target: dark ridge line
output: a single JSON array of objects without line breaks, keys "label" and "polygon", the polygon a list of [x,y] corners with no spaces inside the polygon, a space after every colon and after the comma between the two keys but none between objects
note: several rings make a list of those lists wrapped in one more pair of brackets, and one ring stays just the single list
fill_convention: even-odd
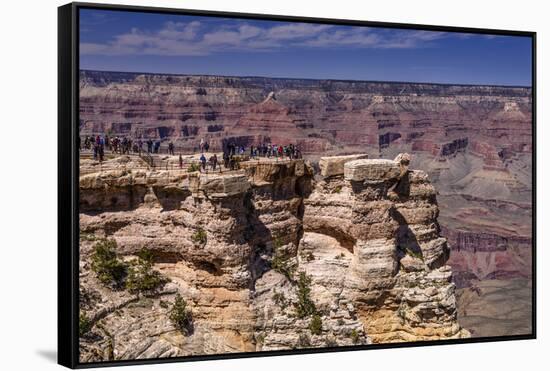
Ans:
[{"label": "dark ridge line", "polygon": [[137,76],[141,75],[154,76],[190,77],[216,77],[223,78],[246,79],[255,79],[278,80],[282,81],[286,80],[303,81],[314,81],[321,82],[325,81],[330,82],[353,83],[393,84],[396,85],[431,85],[451,87],[453,86],[462,87],[477,87],[498,88],[521,89],[527,89],[531,90],[533,86],[521,85],[512,85],[470,84],[448,83],[422,82],[398,81],[368,80],[336,79],[295,78],[291,77],[284,77],[252,76],[220,75],[198,74],[154,73],[156,72],[128,72],[120,71],[98,70],[80,69],[78,73],[99,73],[124,74]]}]

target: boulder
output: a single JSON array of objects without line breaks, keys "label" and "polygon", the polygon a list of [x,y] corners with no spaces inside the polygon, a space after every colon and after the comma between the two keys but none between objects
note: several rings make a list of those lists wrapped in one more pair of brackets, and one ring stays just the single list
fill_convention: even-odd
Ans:
[{"label": "boulder", "polygon": [[400,165],[395,161],[384,159],[360,159],[345,163],[344,168],[344,178],[349,181],[357,181],[382,182],[398,178],[400,174]]},{"label": "boulder", "polygon": [[219,175],[200,174],[196,173],[189,177],[189,188],[195,197],[218,198],[228,197],[244,193],[250,189],[250,184],[247,177],[243,174]]},{"label": "boulder", "polygon": [[347,162],[360,159],[367,159],[369,155],[365,154],[352,154],[354,155],[335,156],[325,157],[321,157],[319,164],[321,171],[321,175],[324,177],[328,177],[342,175],[344,174],[344,166]]}]

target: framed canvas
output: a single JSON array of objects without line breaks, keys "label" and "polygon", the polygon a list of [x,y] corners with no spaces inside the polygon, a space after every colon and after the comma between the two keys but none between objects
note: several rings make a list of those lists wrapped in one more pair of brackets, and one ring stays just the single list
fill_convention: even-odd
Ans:
[{"label": "framed canvas", "polygon": [[531,32],[110,5],[72,3],[59,8],[58,241],[59,363],[71,368],[466,343],[536,338],[535,291],[535,123],[536,103],[535,32]]}]

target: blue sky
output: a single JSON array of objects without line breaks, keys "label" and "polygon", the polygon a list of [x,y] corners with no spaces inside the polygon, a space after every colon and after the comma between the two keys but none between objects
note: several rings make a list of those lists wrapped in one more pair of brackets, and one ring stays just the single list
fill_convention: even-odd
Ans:
[{"label": "blue sky", "polygon": [[273,21],[268,21],[99,10],[93,9],[80,9],[80,68],[113,71],[246,76],[424,82],[466,84],[482,84],[531,86],[531,39],[527,37],[486,35],[352,26],[343,26]]}]

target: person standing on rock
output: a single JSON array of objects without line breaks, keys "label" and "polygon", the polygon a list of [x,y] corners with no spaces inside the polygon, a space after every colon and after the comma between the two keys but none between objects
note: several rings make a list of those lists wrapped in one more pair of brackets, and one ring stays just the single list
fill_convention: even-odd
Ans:
[{"label": "person standing on rock", "polygon": [[[228,152],[224,152],[223,155],[224,166],[227,170],[229,167],[229,158],[230,160],[229,154]],[[221,168],[220,166],[220,170],[221,172]]]},{"label": "person standing on rock", "polygon": [[201,154],[200,159],[201,167],[204,172],[206,171],[206,160],[207,162],[205,155],[203,154],[205,153]]},{"label": "person standing on rock", "polygon": [[216,153],[209,158],[209,163],[212,169],[212,171],[216,171],[217,161]]},{"label": "person standing on rock", "polygon": [[[213,170],[215,171],[218,166],[218,159],[216,154],[214,154],[213,157]],[[219,170],[221,174],[221,166],[219,166]]]},{"label": "person standing on rock", "polygon": [[104,145],[102,144],[101,143],[98,147],[99,162],[103,162],[104,160]]},{"label": "person standing on rock", "polygon": [[179,156],[179,168],[182,169],[183,167],[183,159],[181,153]]},{"label": "person standing on rock", "polygon": [[168,147],[169,153],[170,155],[174,155],[174,145],[172,141],[170,143],[169,141]]},{"label": "person standing on rock", "polygon": [[97,160],[98,154],[98,146],[94,141],[93,148],[93,159],[96,160]]}]

